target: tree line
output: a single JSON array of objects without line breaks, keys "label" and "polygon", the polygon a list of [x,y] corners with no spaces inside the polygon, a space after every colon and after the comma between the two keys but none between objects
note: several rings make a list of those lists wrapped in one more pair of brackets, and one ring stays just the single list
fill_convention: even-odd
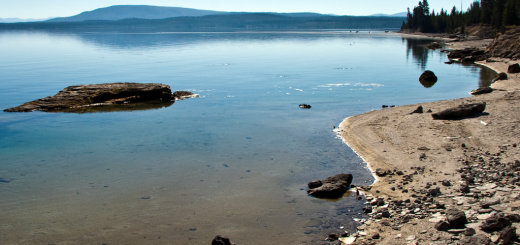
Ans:
[{"label": "tree line", "polygon": [[507,26],[520,25],[520,0],[475,0],[466,11],[459,10],[454,6],[450,11],[442,9],[438,12],[432,9],[431,11],[427,0],[421,0],[412,12],[408,7],[407,21],[402,23],[401,30],[417,31],[427,33],[437,33],[441,32],[452,33],[460,27],[463,33],[466,26],[477,24],[482,24],[491,25],[496,29],[501,30]]}]

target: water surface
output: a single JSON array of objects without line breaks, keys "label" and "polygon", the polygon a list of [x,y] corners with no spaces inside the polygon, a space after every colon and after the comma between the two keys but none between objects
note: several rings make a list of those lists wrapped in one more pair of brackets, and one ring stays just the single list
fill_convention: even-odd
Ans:
[{"label": "water surface", "polygon": [[[216,235],[228,236],[238,244],[297,244],[322,240],[329,232],[339,232],[339,226],[354,232],[353,217],[358,217],[363,203],[348,195],[334,202],[312,198],[306,194],[307,182],[344,172],[354,174],[354,184],[363,185],[374,181],[362,162],[332,131],[344,118],[388,105],[400,105],[469,96],[467,92],[489,81],[494,72],[475,66],[445,65],[446,57],[441,52],[425,50],[424,45],[432,40],[373,31],[369,33],[332,32],[310,33],[64,33],[0,32],[0,108],[4,109],[53,94],[67,86],[83,84],[121,82],[148,82],[169,84],[173,90],[189,90],[201,97],[141,110],[88,113],[0,113],[0,178],[11,179],[10,183],[0,183],[0,237],[5,244],[207,244]],[[440,80],[430,88],[423,87],[417,79],[424,70],[433,70]],[[311,110],[302,110],[297,106],[302,103],[311,104]]]}]

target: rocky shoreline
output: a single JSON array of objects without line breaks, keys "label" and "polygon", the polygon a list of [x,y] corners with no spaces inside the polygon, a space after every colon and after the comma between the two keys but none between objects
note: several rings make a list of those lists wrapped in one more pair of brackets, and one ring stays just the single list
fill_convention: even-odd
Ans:
[{"label": "rocky shoreline", "polygon": [[[503,58],[484,59],[475,62],[491,68],[498,73],[507,73],[508,80],[496,80],[490,92],[466,98],[396,107],[370,112],[345,119],[337,130],[344,140],[358,155],[364,159],[378,178],[373,185],[359,188],[365,194],[367,202],[364,211],[369,218],[360,221],[356,234],[340,236],[340,244],[502,244],[517,243],[517,229],[520,225],[520,156],[520,81],[518,73],[508,73],[508,68],[517,62],[513,51],[508,53],[514,56]],[[478,103],[486,103],[485,112],[455,119],[434,119],[431,115],[447,109]],[[491,40],[480,40],[473,48],[485,48]],[[452,48],[467,48],[469,44],[457,41]],[[414,113],[420,105],[425,110],[420,113]]]}]

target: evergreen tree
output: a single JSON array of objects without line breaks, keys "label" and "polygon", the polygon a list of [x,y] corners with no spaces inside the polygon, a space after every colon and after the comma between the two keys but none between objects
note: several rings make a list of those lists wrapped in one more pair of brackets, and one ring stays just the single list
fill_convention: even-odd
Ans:
[{"label": "evergreen tree", "polygon": [[506,0],[496,0],[494,4],[493,9],[492,23],[497,29],[501,27],[502,27],[503,14],[504,12]]},{"label": "evergreen tree", "polygon": [[520,1],[518,0],[507,0],[505,4],[505,8],[503,14],[502,24],[503,26],[516,25],[520,25],[520,17],[517,15],[520,14]]},{"label": "evergreen tree", "polygon": [[492,23],[493,7],[495,0],[482,0],[480,1],[481,11],[481,23],[487,24],[491,24]]}]

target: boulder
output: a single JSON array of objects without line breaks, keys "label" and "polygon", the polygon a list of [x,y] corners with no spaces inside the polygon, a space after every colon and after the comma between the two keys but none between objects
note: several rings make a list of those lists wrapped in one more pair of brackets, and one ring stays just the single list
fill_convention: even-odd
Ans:
[{"label": "boulder", "polygon": [[454,108],[450,108],[440,112],[432,114],[433,119],[442,119],[446,120],[453,119],[457,119],[457,118],[470,116],[481,113],[485,110],[486,105],[485,101],[481,103],[467,104],[463,104],[459,106]]},{"label": "boulder", "polygon": [[502,203],[501,202],[500,198],[489,198],[491,199],[487,199],[481,202],[481,207],[484,208],[489,208],[491,206],[498,204]]},{"label": "boulder", "polygon": [[213,240],[211,244],[212,245],[233,245],[235,244],[231,242],[229,238],[223,237],[219,235],[217,235]]},{"label": "boulder", "polygon": [[378,177],[383,177],[387,175],[387,171],[380,168],[377,168],[375,172]]},{"label": "boulder", "polygon": [[467,219],[465,214],[464,211],[463,211],[456,209],[448,209],[446,213],[446,218],[449,224],[450,224],[450,228],[464,228],[467,223]]},{"label": "boulder", "polygon": [[516,232],[516,228],[514,227],[508,227],[501,231],[500,234],[500,240],[499,245],[505,245],[510,244],[511,241],[517,237]]},{"label": "boulder", "polygon": [[520,73],[520,66],[517,62],[516,64],[509,65],[508,69],[508,73]]},{"label": "boulder", "polygon": [[434,73],[431,71],[427,70],[420,76],[419,81],[422,82],[436,82],[438,79]]},{"label": "boulder", "polygon": [[480,228],[483,230],[497,230],[507,226],[509,226],[511,225],[511,221],[506,218],[497,216],[496,215],[488,218],[480,225]]},{"label": "boulder", "polygon": [[437,223],[436,223],[434,227],[436,230],[440,231],[444,231],[449,229],[450,228],[450,224],[445,221],[441,221]]},{"label": "boulder", "polygon": [[17,107],[5,109],[4,112],[29,112],[37,110],[45,111],[48,110],[55,110],[84,107],[85,106],[100,105],[123,104],[139,102],[159,101],[166,102],[171,102],[173,98],[169,85],[154,83],[109,83],[107,84],[98,84],[70,86],[62,90],[55,95],[25,103]]},{"label": "boulder", "polygon": [[508,80],[508,76],[507,73],[502,72],[498,74],[497,75],[493,80],[495,82],[499,80]]},{"label": "boulder", "polygon": [[484,88],[480,88],[470,91],[471,96],[472,95],[478,95],[483,94],[490,93],[494,90],[490,87],[482,87]]},{"label": "boulder", "polygon": [[423,113],[423,108],[424,107],[420,106],[418,108],[411,112],[411,114],[416,113],[420,113],[418,114]]},{"label": "boulder", "polygon": [[329,198],[337,198],[342,196],[348,189],[354,177],[350,174],[338,174],[327,178],[323,180],[314,181],[308,182],[309,189],[307,193],[316,197]]},{"label": "boulder", "polygon": [[490,238],[483,234],[477,234],[479,235],[471,236],[467,236],[461,239],[459,243],[459,244],[464,245],[488,245],[492,243]]}]

